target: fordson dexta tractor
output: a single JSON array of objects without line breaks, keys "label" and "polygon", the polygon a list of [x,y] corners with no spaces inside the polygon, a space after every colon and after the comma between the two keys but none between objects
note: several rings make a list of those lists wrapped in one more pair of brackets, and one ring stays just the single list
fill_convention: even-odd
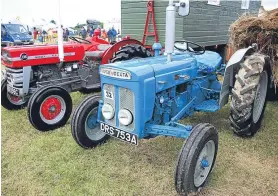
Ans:
[{"label": "fordson dexta tractor", "polygon": [[[100,66],[100,74],[102,91],[101,95],[93,95],[88,97],[78,106],[73,115],[71,123],[72,135],[77,144],[84,148],[93,148],[106,142],[111,136],[134,145],[138,145],[140,139],[146,139],[161,136],[169,136],[186,139],[178,157],[175,175],[175,185],[177,192],[181,195],[187,195],[192,192],[197,192],[205,183],[215,163],[218,147],[218,132],[213,125],[206,123],[201,123],[195,126],[178,123],[180,119],[191,116],[197,111],[202,112],[216,112],[227,103],[239,68],[246,55],[251,54],[253,48],[243,49],[234,54],[227,66],[222,87],[217,78],[217,73],[221,73],[224,68],[221,63],[222,59],[218,53],[207,51],[197,44],[187,41],[175,41],[175,18],[176,6],[179,6],[179,15],[186,16],[189,12],[189,1],[182,0],[178,3],[169,0],[169,5],[166,10],[166,31],[165,56],[158,56],[142,59],[137,59]],[[257,111],[259,116],[263,110],[261,106]],[[251,87],[243,91],[253,91]],[[240,72],[236,78],[243,77]],[[253,81],[255,87],[259,81]],[[259,68],[255,71],[262,72]],[[254,59],[246,59],[251,62]]]},{"label": "fordson dexta tractor", "polygon": [[72,106],[72,102],[69,92],[79,91],[88,93],[100,88],[100,82],[98,70],[99,65],[111,62],[120,61],[135,58],[140,58],[149,57],[150,53],[146,50],[139,41],[132,39],[127,39],[112,45],[96,36],[89,40],[85,40],[75,37],[71,37],[71,42],[63,45],[64,57],[63,62],[59,58],[57,45],[44,45],[26,46],[22,47],[18,46],[2,48],[2,57],[1,55],[2,64],[6,67],[1,85],[1,105],[8,110],[21,109],[28,103],[28,114],[31,124],[37,129],[41,131],[45,131],[54,129],[64,125],[67,121],[71,114]]}]

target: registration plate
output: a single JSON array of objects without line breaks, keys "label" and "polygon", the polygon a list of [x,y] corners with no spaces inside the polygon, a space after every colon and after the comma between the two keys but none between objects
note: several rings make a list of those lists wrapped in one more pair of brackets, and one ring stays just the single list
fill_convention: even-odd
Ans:
[{"label": "registration plate", "polygon": [[7,85],[7,89],[8,93],[13,94],[11,95],[19,96],[19,89],[15,88],[10,85]]},{"label": "registration plate", "polygon": [[121,140],[129,143],[134,145],[138,145],[138,136],[134,134],[121,130],[118,129],[114,127],[109,125],[102,122],[100,122],[100,130],[111,136],[115,137]]}]

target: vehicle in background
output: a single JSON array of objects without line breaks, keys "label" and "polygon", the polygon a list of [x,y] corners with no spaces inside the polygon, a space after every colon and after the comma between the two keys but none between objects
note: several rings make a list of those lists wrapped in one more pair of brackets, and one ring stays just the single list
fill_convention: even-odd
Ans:
[{"label": "vehicle in background", "polygon": [[30,45],[34,44],[34,41],[32,37],[32,33],[27,31],[25,27],[24,26],[20,24],[15,24],[9,23],[7,24],[1,24],[1,47],[3,47],[11,45]]},{"label": "vehicle in background", "polygon": [[70,27],[66,28],[69,30],[69,36],[73,36],[77,34],[76,33],[77,31]]},{"label": "vehicle in background", "polygon": [[87,25],[87,31],[91,30],[89,29],[91,28],[95,29],[99,27],[100,27],[101,23],[100,21],[91,19],[87,19],[86,21]]},{"label": "vehicle in background", "polygon": [[76,35],[82,36],[81,35],[81,33],[84,26],[85,30],[87,28],[86,24],[79,24],[74,27],[74,28],[76,31]]}]

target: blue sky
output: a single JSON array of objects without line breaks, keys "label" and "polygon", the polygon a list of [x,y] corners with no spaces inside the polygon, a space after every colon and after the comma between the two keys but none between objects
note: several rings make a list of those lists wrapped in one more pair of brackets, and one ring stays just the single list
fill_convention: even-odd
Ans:
[{"label": "blue sky", "polygon": [[[61,0],[61,19],[62,23],[66,26],[74,26],[78,23],[85,23],[85,20],[89,18],[96,19],[103,21],[110,20],[114,18],[120,19],[120,0],[81,0],[77,1],[69,0]],[[31,23],[33,18],[38,19],[43,18],[47,21],[57,18],[57,0],[42,0],[44,1],[36,0],[1,0],[2,5],[1,8],[1,18],[8,20],[13,19],[19,16],[23,23]],[[278,7],[278,0],[263,0],[263,2],[267,8],[275,7],[274,6]]]}]

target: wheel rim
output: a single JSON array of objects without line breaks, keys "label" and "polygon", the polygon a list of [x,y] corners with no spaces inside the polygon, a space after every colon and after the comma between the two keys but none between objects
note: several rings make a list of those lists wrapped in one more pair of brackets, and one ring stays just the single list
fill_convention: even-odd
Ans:
[{"label": "wheel rim", "polygon": [[88,115],[85,122],[85,130],[87,137],[93,141],[97,141],[103,138],[106,134],[100,130],[99,126],[99,122],[98,124],[97,119],[98,107],[96,107],[92,109]]},{"label": "wheel rim", "polygon": [[40,107],[40,116],[43,122],[47,123],[48,124],[55,124],[61,120],[62,120],[65,114],[66,110],[66,104],[63,98],[57,95],[52,95],[48,97],[42,102],[42,103]]},{"label": "wheel rim", "polygon": [[215,154],[215,143],[213,140],[209,140],[205,145],[201,151],[197,160],[194,173],[194,183],[195,187],[199,187],[204,183],[208,176],[212,166]]},{"label": "wheel rim", "polygon": [[7,97],[10,102],[15,105],[21,105],[25,103],[27,101],[22,98],[22,97],[11,95],[13,94],[7,93]]},{"label": "wheel rim", "polygon": [[264,71],[261,75],[260,80],[258,85],[255,99],[253,109],[253,122],[256,123],[258,122],[262,113],[266,98],[267,91],[267,87],[268,81],[267,73]]}]

